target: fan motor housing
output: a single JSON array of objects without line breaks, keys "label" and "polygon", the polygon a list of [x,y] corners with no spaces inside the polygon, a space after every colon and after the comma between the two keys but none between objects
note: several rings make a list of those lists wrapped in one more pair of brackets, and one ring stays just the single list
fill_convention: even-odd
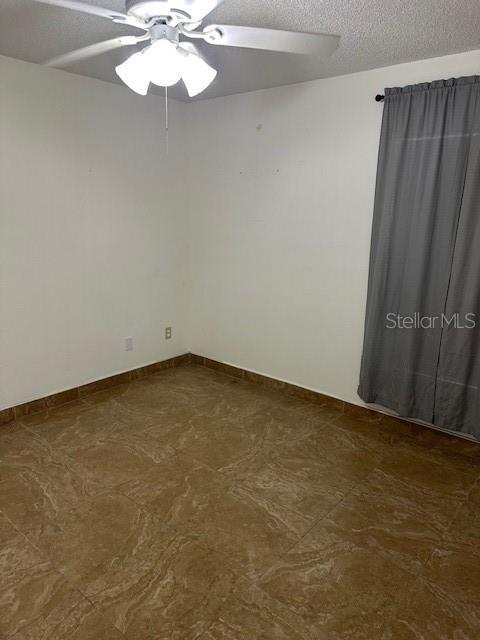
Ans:
[{"label": "fan motor housing", "polygon": [[177,28],[168,25],[162,24],[156,24],[149,29],[150,39],[151,37],[152,42],[161,39],[166,39],[176,44],[180,43],[179,42],[179,32]]},{"label": "fan motor housing", "polygon": [[134,17],[147,22],[155,18],[167,17],[173,14],[179,16],[180,13],[182,18],[189,20],[190,16],[186,12],[174,9],[171,8],[171,0],[126,0],[126,10],[127,14]]}]

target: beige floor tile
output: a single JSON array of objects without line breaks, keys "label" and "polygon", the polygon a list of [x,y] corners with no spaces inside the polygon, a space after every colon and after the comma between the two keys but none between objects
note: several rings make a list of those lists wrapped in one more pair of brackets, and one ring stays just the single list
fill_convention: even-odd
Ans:
[{"label": "beige floor tile", "polygon": [[45,414],[36,414],[23,419],[22,425],[44,441],[58,454],[71,454],[78,448],[95,444],[115,435],[124,425],[112,416],[79,402],[60,407]]},{"label": "beige floor tile", "polygon": [[74,607],[67,610],[65,616],[58,620],[46,618],[40,616],[31,624],[25,627],[14,636],[14,640],[124,640],[125,636],[112,625],[108,623],[104,616],[100,613],[85,599]]},{"label": "beige floor tile", "polygon": [[205,417],[197,417],[189,422],[189,430],[184,433],[177,445],[178,450],[212,468],[226,474],[235,475],[242,472],[245,466],[250,466],[258,456],[263,458],[268,448],[262,433],[255,427],[251,427],[246,419],[234,419],[231,415],[221,420],[217,419],[212,425],[212,420]]},{"label": "beige floor tile", "polygon": [[108,580],[105,584],[105,589],[91,592],[90,597],[96,607],[130,640],[192,640],[199,637],[217,619],[222,605],[233,589],[237,578],[227,565],[224,558],[202,544],[201,537],[196,534],[173,532],[167,542],[157,546],[154,541],[155,551],[153,555],[150,543],[144,543],[143,548],[119,557],[117,561],[104,567]]},{"label": "beige floor tile", "polygon": [[452,599],[441,594],[427,582],[421,579],[416,582],[407,599],[397,609],[393,617],[386,623],[383,640],[476,640],[479,636],[479,629],[478,618],[474,611],[466,609],[460,609]]},{"label": "beige floor tile", "polygon": [[84,446],[72,449],[68,457],[65,457],[66,464],[81,478],[90,494],[101,493],[112,489],[130,479],[140,476],[148,470],[154,468],[164,460],[172,457],[176,453],[172,446],[166,446],[148,434],[144,433],[121,433]]},{"label": "beige floor tile", "polygon": [[163,526],[149,514],[124,495],[116,494],[103,494],[84,499],[76,504],[57,521],[46,526],[37,538],[36,543],[41,550],[62,573],[87,596],[93,588],[92,584],[108,582],[108,576],[103,574],[104,567],[118,562],[118,558],[128,553],[135,555],[137,546],[145,540],[155,540],[158,546],[164,541]]},{"label": "beige floor tile", "polygon": [[322,636],[317,635],[313,636],[301,617],[295,615],[278,601],[273,599],[260,589],[243,579],[240,580],[232,594],[221,609],[219,617],[203,636],[199,640],[243,640],[248,639],[277,640],[322,640]]},{"label": "beige floor tile", "polygon": [[254,499],[269,504],[277,504],[298,514],[312,523],[324,516],[350,491],[357,485],[343,476],[341,468],[324,458],[315,459],[297,455],[279,454],[272,452],[270,458],[257,469],[242,478],[239,486]]},{"label": "beige floor tile", "polygon": [[204,513],[215,500],[215,496],[226,489],[229,481],[222,475],[194,460],[180,454],[175,457],[162,462],[140,477],[124,484],[119,487],[119,491],[129,497],[155,515],[163,523],[175,527],[193,526],[194,522],[203,519]]},{"label": "beige floor tile", "polygon": [[342,640],[350,638],[357,640],[383,639],[385,623],[394,613],[395,609],[408,594],[415,579],[392,562],[364,548],[359,547],[330,527],[319,524],[296,546],[262,576],[258,585],[271,596],[304,620],[314,637]]},{"label": "beige floor tile", "polygon": [[268,388],[197,366],[174,368],[99,392],[0,429],[0,638],[31,640],[245,640],[474,640],[480,637],[478,529],[480,447],[390,418],[364,420],[329,403],[323,406]]},{"label": "beige floor tile", "polygon": [[338,468],[339,472],[345,483],[354,483],[362,481],[379,465],[382,459],[382,454],[377,447],[360,436],[348,430],[343,429],[333,424],[323,423],[317,426],[308,437],[279,444],[277,450],[279,455],[310,460],[315,463],[321,460],[325,460]]},{"label": "beige floor tile", "polygon": [[[10,575],[18,571],[27,569],[33,566],[44,562],[45,558],[40,553],[7,519],[4,515],[0,513],[0,581],[7,580]],[[0,483],[0,491],[4,490]]]},{"label": "beige floor tile", "polygon": [[480,544],[480,481],[477,481],[469,493],[465,501],[461,503],[457,511],[446,536],[447,539],[456,542],[470,542],[473,544]]},{"label": "beige floor tile", "polygon": [[[70,407],[57,409],[45,415],[31,416],[23,422],[25,428],[31,431],[39,442],[35,448],[44,452],[44,459],[47,453],[61,462],[80,479],[86,492],[92,494],[104,492],[129,479],[140,475],[166,458],[175,455],[175,450],[169,443],[155,438],[146,430],[125,423],[118,419],[114,411],[101,410],[95,405],[94,407],[82,405],[81,410],[76,412]],[[46,465],[36,465],[36,469],[43,466],[44,470]],[[29,446],[34,441],[30,437]]]},{"label": "beige floor tile", "polygon": [[216,495],[209,506],[204,510],[202,520],[198,520],[197,529],[205,543],[226,556],[234,568],[253,580],[270,566],[305,534],[311,526],[311,522],[302,516],[279,505],[258,500],[239,486],[234,487]]},{"label": "beige floor tile", "polygon": [[175,451],[166,438],[162,441],[144,429],[127,424],[119,419],[114,410],[101,409],[97,405],[86,407],[82,405],[82,410],[77,412],[60,408],[55,410],[44,416],[31,416],[23,422],[25,428],[31,430],[40,441],[72,471],[81,479],[86,491],[91,494],[107,491],[129,479],[140,475],[163,460],[174,455]]},{"label": "beige floor tile", "polygon": [[480,599],[479,595],[480,575],[480,550],[477,544],[469,544],[445,542],[443,546],[439,546],[434,550],[424,573],[425,579],[438,598],[442,600],[457,612],[460,616],[465,615],[480,631]]},{"label": "beige floor tile", "polygon": [[459,437],[421,426],[414,423],[404,422],[404,424],[409,436],[415,443],[418,450],[423,450],[428,451],[432,449],[439,453],[451,458],[457,458],[465,464],[471,463],[478,467],[480,460],[480,447],[478,442]]},{"label": "beige floor tile", "polygon": [[171,416],[178,412],[186,418],[210,411],[220,402],[228,385],[214,382],[208,379],[188,379],[184,375],[178,376],[172,368],[156,375],[143,378],[129,384],[85,397],[85,403],[95,404],[101,409],[106,409],[110,412],[115,411],[118,416],[132,421],[143,417],[158,418]]},{"label": "beige floor tile", "polygon": [[254,576],[271,564],[281,553],[290,547],[311,527],[311,522],[301,514],[275,503],[269,503],[249,494],[242,486],[233,484],[222,475],[184,456],[167,461],[166,466],[159,466],[159,473],[152,471],[141,478],[119,488],[127,495],[153,513],[162,523],[184,529],[189,527],[198,533],[205,544],[218,551],[226,554],[235,569],[247,575]]},{"label": "beige floor tile", "polygon": [[24,416],[20,418],[19,422],[29,429],[39,433],[44,429],[51,430],[59,429],[62,426],[68,426],[73,423],[74,424],[79,421],[79,415],[90,408],[83,400],[75,400],[64,405],[53,407],[45,411]]},{"label": "beige floor tile", "polygon": [[457,500],[453,497],[430,492],[386,474],[379,470],[376,470],[327,515],[327,521],[333,525],[346,537],[359,546],[366,547],[389,558],[406,570],[418,575],[434,550],[441,544],[457,508]]},{"label": "beige floor tile", "polygon": [[265,441],[277,446],[283,443],[290,443],[306,437],[312,433],[319,424],[324,424],[328,420],[322,413],[322,409],[298,400],[287,398],[282,399],[282,404],[270,401],[261,409],[244,420],[244,428],[248,428],[252,432],[260,434]]},{"label": "beige floor tile", "polygon": [[333,420],[333,424],[355,434],[366,441],[374,445],[378,445],[382,449],[389,449],[396,444],[399,440],[408,436],[409,432],[405,422],[398,420],[383,421],[381,420],[376,421],[358,418],[347,414],[339,417]]},{"label": "beige floor tile", "polygon": [[19,424],[15,424],[0,428],[0,482],[11,477],[19,472],[33,470],[44,470],[49,464],[52,458],[52,451],[45,442],[40,439]]},{"label": "beige floor tile", "polygon": [[24,629],[29,625],[40,619],[46,624],[54,626],[59,623],[84,599],[80,592],[70,586],[62,575],[55,570],[50,563],[44,562],[25,569],[18,570],[3,579],[0,585],[0,635],[1,639],[11,637],[17,632]]},{"label": "beige floor tile", "polygon": [[478,477],[478,466],[455,456],[450,456],[438,451],[434,447],[427,449],[418,447],[417,443],[407,438],[399,441],[391,451],[384,456],[379,467],[385,472],[398,478],[422,488],[423,490],[453,496],[460,500],[465,500],[473,487]]},{"label": "beige floor tile", "polygon": [[87,495],[87,485],[67,465],[65,460],[52,454],[51,450],[40,444],[32,434],[28,434],[24,437],[18,437],[22,441],[21,450],[14,462],[10,459],[8,463],[16,472],[10,471],[4,481],[0,483],[0,508],[21,532],[35,542],[43,529],[47,526],[53,524]]}]

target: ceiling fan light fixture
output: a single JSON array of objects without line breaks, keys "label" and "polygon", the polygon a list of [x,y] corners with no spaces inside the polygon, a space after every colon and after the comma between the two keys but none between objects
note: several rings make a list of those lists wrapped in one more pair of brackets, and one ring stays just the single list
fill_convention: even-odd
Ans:
[{"label": "ceiling fan light fixture", "polygon": [[[145,96],[151,83],[163,87],[169,87],[183,79],[190,98],[204,91],[215,79],[217,72],[200,55],[190,40],[198,39],[209,45],[262,50],[313,56],[330,55],[339,47],[340,36],[331,34],[309,33],[233,25],[208,24],[201,29],[205,17],[225,0],[133,0],[125,0],[125,13],[104,8],[81,0],[31,0],[41,4],[52,5],[107,19],[119,24],[132,26],[142,31],[142,35],[132,35],[122,36],[77,49],[46,62],[50,66],[64,66],[126,46],[130,46],[147,41],[152,43],[115,68],[117,74],[130,89]],[[180,34],[189,40],[179,42]]]},{"label": "ceiling fan light fixture", "polygon": [[150,78],[147,65],[145,63],[144,57],[142,52],[137,52],[131,56],[123,63],[115,67],[115,71],[122,81],[133,91],[143,96],[147,94],[150,83]]},{"label": "ceiling fan light fixture", "polygon": [[165,38],[163,38],[153,42],[150,46],[143,50],[143,54],[148,74],[151,82],[156,85],[166,87],[174,85],[181,79],[183,69],[184,61],[183,57],[179,54],[177,44]]},{"label": "ceiling fan light fixture", "polygon": [[187,91],[190,97],[194,97],[204,91],[213,81],[217,74],[217,70],[210,66],[206,61],[196,54],[189,52],[184,60],[182,75],[182,79],[187,89]]}]

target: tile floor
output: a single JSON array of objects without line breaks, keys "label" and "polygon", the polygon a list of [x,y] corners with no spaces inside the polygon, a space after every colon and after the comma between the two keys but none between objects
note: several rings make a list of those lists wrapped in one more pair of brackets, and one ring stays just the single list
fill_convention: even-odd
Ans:
[{"label": "tile floor", "polygon": [[169,370],[98,394],[0,429],[0,638],[39,640],[258,640],[479,640],[480,631],[480,447],[392,419],[383,424],[364,421],[193,365]]}]

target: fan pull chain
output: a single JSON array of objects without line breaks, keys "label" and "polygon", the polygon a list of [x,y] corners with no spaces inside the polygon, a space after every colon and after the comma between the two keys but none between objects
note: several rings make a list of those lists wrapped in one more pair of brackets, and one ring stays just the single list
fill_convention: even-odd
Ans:
[{"label": "fan pull chain", "polygon": [[165,138],[166,148],[166,154],[168,157],[169,151],[169,121],[168,100],[168,87],[165,87],[165,130],[166,134]]}]

